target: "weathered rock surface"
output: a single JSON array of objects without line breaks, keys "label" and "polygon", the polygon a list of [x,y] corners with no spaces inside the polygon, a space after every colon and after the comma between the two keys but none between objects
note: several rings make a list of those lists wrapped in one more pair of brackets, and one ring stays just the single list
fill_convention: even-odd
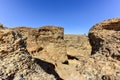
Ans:
[{"label": "weathered rock surface", "polygon": [[0,28],[3,28],[3,26],[4,25],[0,24]]},{"label": "weathered rock surface", "polygon": [[89,37],[92,48],[92,54],[96,54],[97,53],[102,54],[106,56],[110,56],[114,58],[115,59],[120,60],[120,18],[116,18],[112,19],[106,20],[93,26],[90,31],[89,33]]},{"label": "weathered rock surface", "polygon": [[23,27],[15,28],[12,30],[17,30],[19,32],[25,37],[27,37],[27,48],[29,52],[30,52],[33,57],[42,59],[43,60],[54,63],[59,62],[65,62],[63,61],[67,60],[65,43],[63,39],[64,35],[64,29],[60,27],[52,26],[44,26],[38,29],[36,28],[29,28]]},{"label": "weathered rock surface", "polygon": [[7,29],[1,29],[0,32],[0,79],[3,80],[55,80],[55,78],[51,73],[51,75],[44,71],[44,69],[40,65],[35,62],[37,60],[33,58],[32,58],[26,49],[26,44],[24,39],[18,32]]},{"label": "weathered rock surface", "polygon": [[90,46],[88,37],[85,35],[77,35],[69,34],[65,34],[64,37],[65,42],[66,46],[67,54],[73,56],[79,57],[80,56],[90,56],[91,54],[91,46]]},{"label": "weathered rock surface", "polygon": [[[8,28],[4,28],[2,24],[0,27],[0,44],[1,42],[0,49],[0,76],[2,79],[9,80],[119,80],[120,78],[120,65],[119,46],[120,48],[119,39],[119,24],[119,19],[111,19],[103,22],[99,23],[92,28],[89,33],[89,39],[87,36],[83,35],[64,35],[64,29],[60,27],[52,26],[46,26],[36,29],[38,28],[33,28],[21,27],[9,29]],[[90,45],[89,43],[88,39],[89,41],[90,39]],[[92,49],[91,51],[91,47],[92,45]],[[95,55],[90,55],[93,54]]]}]

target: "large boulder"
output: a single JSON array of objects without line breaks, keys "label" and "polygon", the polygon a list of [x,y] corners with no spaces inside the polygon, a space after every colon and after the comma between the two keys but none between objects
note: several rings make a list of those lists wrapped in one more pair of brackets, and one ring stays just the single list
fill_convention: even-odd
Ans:
[{"label": "large boulder", "polygon": [[110,56],[114,58],[115,59],[120,60],[120,18],[115,18],[107,20],[106,20],[93,26],[90,30],[89,33],[89,37],[90,43],[92,47],[92,54],[94,54],[98,53],[102,54],[106,56]]},{"label": "large boulder", "polygon": [[55,78],[51,73],[51,75],[46,72],[45,71],[43,65],[45,64],[41,62],[43,61],[40,62],[43,64],[38,64],[38,61],[41,61],[39,60],[38,59],[36,63],[36,59],[32,58],[26,48],[26,43],[24,39],[21,34],[20,35],[17,31],[13,31],[8,29],[1,29],[0,32],[0,80],[55,80]]}]

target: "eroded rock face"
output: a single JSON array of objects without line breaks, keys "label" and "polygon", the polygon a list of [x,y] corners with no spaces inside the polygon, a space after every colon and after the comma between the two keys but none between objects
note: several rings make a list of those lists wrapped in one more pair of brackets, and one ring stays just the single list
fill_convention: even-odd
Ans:
[{"label": "eroded rock face", "polygon": [[64,37],[66,48],[68,56],[69,55],[78,57],[81,56],[90,56],[91,54],[91,46],[90,46],[88,37],[85,35],[77,35],[69,34],[65,34]]},{"label": "eroded rock face", "polygon": [[40,28],[31,28],[23,27],[15,28],[12,30],[17,30],[19,32],[25,37],[27,37],[27,49],[33,57],[42,59],[43,60],[54,63],[59,62],[65,62],[63,61],[67,60],[66,52],[66,48],[65,43],[63,38],[64,36],[64,29],[60,27],[54,26],[44,26]]},{"label": "eroded rock face", "polygon": [[[119,28],[117,26],[113,31],[111,26],[109,30],[107,27],[103,28],[99,27],[93,27],[90,32],[89,35],[91,43],[93,50],[92,54],[98,54],[96,55],[92,55],[90,54],[91,48],[88,41],[88,37],[84,35],[63,35],[63,28],[59,27],[51,26],[45,26],[41,28],[31,28],[23,27],[15,28],[11,29],[5,28],[2,26],[0,30],[0,79],[7,80],[119,80],[120,78],[120,61],[113,58],[104,56],[105,55],[109,53],[102,51],[104,50],[103,48],[110,46],[110,50],[115,49],[116,42],[118,43],[116,39],[119,32]],[[100,23],[102,24],[107,25],[111,20]],[[108,46],[108,41],[112,42]],[[95,43],[91,41],[94,39]],[[101,45],[101,49],[99,45]],[[107,56],[111,56],[113,55],[109,55]],[[104,43],[107,42],[107,44]],[[111,45],[112,43],[113,47]]]},{"label": "eroded rock face", "polygon": [[53,41],[56,40],[65,38],[64,37],[64,28],[56,26],[42,26],[44,27],[40,27],[38,31],[39,31],[39,37],[40,35],[41,39],[45,39],[46,36],[47,40],[49,40],[53,39]]},{"label": "eroded rock face", "polygon": [[120,18],[116,18],[112,19],[106,20],[93,26],[90,31],[89,34],[90,43],[92,47],[92,54],[94,54],[99,53],[104,55],[113,57],[115,59],[120,60]]},{"label": "eroded rock face", "polygon": [[55,77],[54,76],[47,73],[46,73],[40,65],[36,63],[34,58],[32,58],[26,49],[26,45],[25,38],[23,38],[21,34],[20,34],[16,31],[14,31],[7,29],[2,30],[1,28],[0,33],[0,79],[3,80],[55,80]]},{"label": "eroded rock face", "polygon": [[0,28],[3,28],[3,26],[4,25],[0,24]]}]

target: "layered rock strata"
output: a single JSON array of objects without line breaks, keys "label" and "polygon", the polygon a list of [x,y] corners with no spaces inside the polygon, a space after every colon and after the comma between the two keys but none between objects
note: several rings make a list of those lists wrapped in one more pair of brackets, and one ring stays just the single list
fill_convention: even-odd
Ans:
[{"label": "layered rock strata", "polygon": [[21,34],[20,35],[17,31],[13,31],[8,29],[1,29],[0,32],[0,79],[3,80],[55,80],[55,78],[51,73],[51,75],[45,72],[41,66],[35,62],[35,59],[31,57],[31,56],[28,51],[27,52],[25,38],[23,38]]},{"label": "layered rock strata", "polygon": [[15,28],[12,30],[16,30],[20,33],[25,37],[27,38],[27,48],[29,52],[30,52],[33,57],[39,58],[46,61],[54,63],[59,62],[65,62],[63,61],[67,60],[66,51],[65,43],[63,39],[64,35],[64,29],[60,27],[54,26],[45,26],[38,29],[36,28],[29,28],[23,27]]},{"label": "layered rock strata", "polygon": [[106,20],[93,26],[90,30],[89,35],[90,43],[92,47],[92,54],[96,54],[97,53],[102,54],[106,56],[110,56],[114,58],[115,59],[120,60],[120,18],[114,18],[112,19]]},{"label": "layered rock strata", "polygon": [[[117,19],[112,19],[101,22],[92,27],[89,33],[88,37],[84,35],[64,35],[64,29],[60,27],[52,26],[46,26],[39,28],[31,28],[23,27],[13,28],[11,29],[3,27],[3,25],[0,25],[0,65],[0,79],[5,80],[119,80],[120,78],[120,69],[119,42],[119,24],[120,18],[115,18]],[[88,39],[90,41],[90,45],[88,41]],[[92,51],[91,49],[92,46]]]}]

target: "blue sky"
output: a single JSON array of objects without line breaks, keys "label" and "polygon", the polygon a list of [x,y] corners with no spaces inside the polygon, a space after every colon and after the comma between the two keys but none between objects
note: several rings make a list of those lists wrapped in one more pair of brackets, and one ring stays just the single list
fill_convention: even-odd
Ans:
[{"label": "blue sky", "polygon": [[0,23],[4,24],[4,26],[11,27],[23,26],[34,27],[36,28],[39,27],[46,25],[52,25],[64,27],[65,31],[65,33],[74,34],[87,34],[90,28],[95,24],[102,21],[107,19],[116,17],[120,17],[120,0],[0,0]]}]

